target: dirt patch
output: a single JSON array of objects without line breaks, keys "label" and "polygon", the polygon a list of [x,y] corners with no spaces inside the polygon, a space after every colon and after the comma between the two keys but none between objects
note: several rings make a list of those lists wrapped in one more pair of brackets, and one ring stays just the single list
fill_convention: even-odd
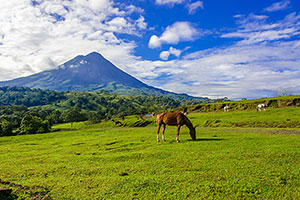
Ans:
[{"label": "dirt patch", "polygon": [[8,181],[3,181],[5,180],[0,179],[0,184],[4,185],[7,187],[11,187],[13,192],[9,194],[7,195],[9,196],[5,196],[5,199],[17,199],[18,197],[19,196],[23,194],[29,195],[31,199],[36,199],[51,200],[51,199],[48,194],[50,191],[50,190],[43,186],[25,186]]},{"label": "dirt patch", "polygon": [[300,130],[296,129],[273,129],[255,128],[204,128],[205,131],[205,129],[207,130],[222,131],[222,132],[226,131],[231,132],[248,132],[259,133],[276,134],[294,135],[300,135]]},{"label": "dirt patch", "polygon": [[268,129],[258,129],[257,133],[258,132],[262,132],[272,134],[279,134],[294,135],[300,135],[300,130],[295,130],[279,129],[270,130]]}]

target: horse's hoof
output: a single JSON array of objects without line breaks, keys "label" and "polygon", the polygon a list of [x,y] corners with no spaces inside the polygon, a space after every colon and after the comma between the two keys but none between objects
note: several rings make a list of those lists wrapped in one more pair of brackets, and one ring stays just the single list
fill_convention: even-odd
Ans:
[{"label": "horse's hoof", "polygon": [[178,143],[181,141],[177,140],[177,144]]}]

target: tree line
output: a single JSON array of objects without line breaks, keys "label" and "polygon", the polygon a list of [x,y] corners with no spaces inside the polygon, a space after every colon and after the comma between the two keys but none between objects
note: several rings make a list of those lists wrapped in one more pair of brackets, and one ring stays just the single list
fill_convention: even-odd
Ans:
[{"label": "tree line", "polygon": [[1,105],[0,108],[0,136],[8,136],[28,134],[42,133],[51,132],[51,126],[56,123],[71,122],[87,120],[88,118],[88,113],[83,112],[82,110],[76,107],[61,111],[50,107],[40,108],[42,107],[29,108],[24,105],[19,105],[5,106]]},{"label": "tree line", "polygon": [[48,132],[51,131],[51,125],[59,123],[81,121],[89,120],[93,122],[98,122],[104,119],[109,119],[113,117],[118,117],[136,114],[145,114],[175,108],[180,106],[195,105],[208,100],[204,99],[181,99],[174,96],[139,95],[133,96],[122,95],[106,92],[108,91],[86,92],[78,92],[74,91],[68,92],[60,92],[51,90],[33,89],[25,87],[6,87],[0,87],[0,136],[7,135],[28,134]]}]

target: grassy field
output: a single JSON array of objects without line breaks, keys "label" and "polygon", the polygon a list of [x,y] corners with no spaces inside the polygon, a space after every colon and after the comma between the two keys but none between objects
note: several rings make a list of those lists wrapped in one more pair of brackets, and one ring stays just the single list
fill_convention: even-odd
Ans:
[{"label": "grassy field", "polygon": [[288,108],[267,109],[266,111],[256,112],[255,110],[249,111],[222,112],[206,113],[197,113],[190,116],[194,121],[194,122],[200,126],[209,127],[251,127],[274,128],[300,128],[300,107],[292,107]]},{"label": "grassy field", "polygon": [[[213,113],[197,113],[188,115],[194,124],[198,124],[196,141],[192,141],[186,127],[182,128],[180,137],[181,143],[177,144],[175,140],[176,128],[168,127],[166,131],[166,142],[156,143],[156,127],[152,124],[145,127],[117,127],[110,121],[99,124],[87,125],[83,123],[78,123],[73,126],[80,130],[52,132],[52,133],[0,138],[0,188],[14,188],[10,199],[300,199],[300,132],[296,129],[262,128],[237,128],[229,122],[254,124],[258,121],[285,123],[300,121],[298,108],[281,108],[258,113],[250,111],[245,112]],[[219,119],[218,126],[206,127],[209,120],[215,121]],[[134,124],[134,117],[130,117],[121,122],[128,124]],[[70,129],[70,123],[54,127],[62,129]]]},{"label": "grassy field", "polygon": [[[208,112],[194,113],[188,116],[195,124],[201,127],[240,127],[247,128],[251,127],[272,128],[300,128],[300,107],[286,107],[284,108],[267,108],[267,111],[256,112],[255,110],[247,111],[237,111],[225,112],[221,111],[213,112]],[[101,127],[105,128],[110,127],[136,127],[140,125],[146,121],[146,125],[151,127],[155,127],[156,125],[155,117],[145,117],[143,122],[138,116],[130,116],[123,119],[117,118],[114,120],[123,123],[116,126],[113,122],[109,121],[105,121],[100,124],[88,125],[87,123],[83,122],[74,123],[74,129],[84,129],[94,127]],[[70,129],[70,123],[53,126],[56,129]]]}]

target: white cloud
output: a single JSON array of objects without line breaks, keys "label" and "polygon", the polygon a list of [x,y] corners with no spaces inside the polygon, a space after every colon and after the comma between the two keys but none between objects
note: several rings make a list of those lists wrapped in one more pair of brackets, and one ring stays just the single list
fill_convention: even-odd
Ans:
[{"label": "white cloud", "polygon": [[282,20],[272,23],[266,23],[267,16],[260,16],[251,14],[248,16],[239,17],[238,22],[241,25],[237,31],[228,33],[224,33],[221,37],[226,38],[239,38],[243,39],[239,42],[246,44],[252,44],[269,41],[275,41],[283,39],[289,39],[295,36],[300,36],[300,15],[296,15],[296,13],[292,13],[288,15]]},{"label": "white cloud", "polygon": [[168,51],[162,51],[160,54],[160,58],[163,60],[168,60],[169,56],[170,56],[170,52]]},{"label": "white cloud", "polygon": [[167,5],[165,4],[169,5],[180,4],[185,2],[187,0],[155,0],[155,3],[158,5]]},{"label": "white cloud", "polygon": [[181,55],[182,51],[178,49],[176,49],[172,47],[171,46],[169,50],[170,54],[171,54],[177,57],[179,57]]},{"label": "white cloud", "polygon": [[139,14],[144,13],[144,9],[143,9],[139,7],[137,7],[133,5],[129,5],[128,7],[127,5],[125,9],[128,14],[137,13],[141,13]]},{"label": "white cloud", "polygon": [[146,29],[147,27],[147,23],[145,22],[145,18],[142,16],[141,16],[136,20],[136,24],[138,28],[142,29]]},{"label": "white cloud", "polygon": [[144,19],[145,18],[141,17],[135,22],[131,23],[130,21],[132,20],[128,20],[123,17],[116,17],[111,20],[107,22],[106,23],[106,30],[117,33],[126,33],[132,35],[139,35],[139,32],[135,29],[146,29],[147,25],[144,21]]},{"label": "white cloud", "polygon": [[181,55],[182,51],[183,50],[176,49],[172,47],[170,47],[168,51],[162,51],[160,54],[160,58],[163,60],[168,60],[168,59],[170,55],[175,55],[173,56],[179,57]]},{"label": "white cloud", "polygon": [[199,32],[191,23],[187,22],[177,22],[172,25],[166,28],[166,30],[164,31],[160,37],[159,37],[155,35],[151,36],[148,45],[151,48],[157,48],[161,46],[163,44],[178,44],[179,42],[186,41],[192,41],[196,39],[199,35],[200,34]]},{"label": "white cloud", "polygon": [[151,48],[156,48],[161,46],[161,43],[160,38],[155,35],[152,35],[149,41],[148,46]]},{"label": "white cloud", "polygon": [[203,1],[196,1],[192,3],[191,2],[190,0],[155,0],[155,4],[160,6],[165,5],[171,7],[172,7],[177,4],[185,4],[185,8],[187,9],[189,14],[195,14],[199,8],[204,9]]},{"label": "white cloud", "polygon": [[90,9],[97,12],[98,11],[103,10],[109,8],[109,7],[111,3],[107,0],[75,0],[75,2],[76,2],[80,5],[85,7],[86,6]]},{"label": "white cloud", "polygon": [[290,3],[290,0],[284,0],[274,3],[270,6],[264,9],[266,10],[264,11],[271,12],[282,10],[287,9]]},{"label": "white cloud", "polygon": [[196,2],[189,4],[186,5],[187,10],[188,8],[188,13],[191,14],[195,14],[199,8],[204,9],[204,6],[202,1],[196,1]]}]

